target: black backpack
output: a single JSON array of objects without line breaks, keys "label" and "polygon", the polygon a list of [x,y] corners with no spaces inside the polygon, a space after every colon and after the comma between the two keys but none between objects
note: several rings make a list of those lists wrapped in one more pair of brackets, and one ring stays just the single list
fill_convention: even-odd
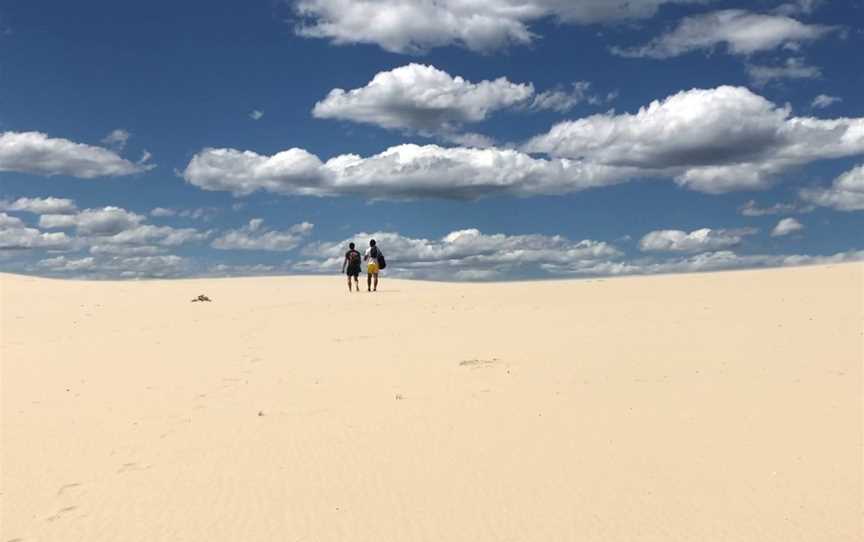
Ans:
[{"label": "black backpack", "polygon": [[370,255],[376,259],[379,269],[382,270],[386,268],[386,261],[383,254],[377,246],[372,249]]}]

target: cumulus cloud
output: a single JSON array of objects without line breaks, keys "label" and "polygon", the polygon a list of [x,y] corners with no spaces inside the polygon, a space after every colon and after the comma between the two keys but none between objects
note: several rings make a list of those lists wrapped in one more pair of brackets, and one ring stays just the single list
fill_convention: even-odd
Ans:
[{"label": "cumulus cloud", "polygon": [[[334,89],[313,107],[313,115],[318,118],[338,119],[374,125],[387,129],[396,129],[428,136],[439,136],[446,140],[479,147],[489,146],[489,139],[475,134],[459,134],[462,125],[484,121],[496,111],[507,109],[568,111],[580,103],[600,104],[608,100],[592,94],[589,82],[574,82],[571,88],[550,90],[537,93],[531,83],[514,83],[503,77],[493,80],[484,80],[476,83],[448,73],[433,66],[413,63],[388,71],[378,72],[366,86],[350,90]],[[471,137],[480,144],[470,145]]]},{"label": "cumulus cloud", "polygon": [[75,272],[93,269],[96,265],[96,261],[94,257],[72,258],[67,258],[65,255],[41,260],[36,264],[40,267],[49,269],[53,271],[62,272]]},{"label": "cumulus cloud", "polygon": [[[824,119],[792,116],[789,107],[780,107],[745,88],[724,86],[713,89],[692,89],[651,103],[634,114],[605,113],[556,124],[549,132],[531,139],[519,149],[399,145],[368,157],[345,153],[325,161],[303,149],[294,148],[268,156],[249,151],[207,148],[194,155],[182,174],[186,181],[205,190],[224,190],[243,196],[259,190],[287,195],[356,195],[373,199],[422,197],[469,198],[498,195],[562,194],[644,178],[673,178],[681,187],[711,193],[768,188],[786,169],[819,160],[864,154],[864,118]],[[550,158],[535,157],[529,153],[544,153]]]},{"label": "cumulus cloud", "polygon": [[784,236],[803,230],[804,226],[796,219],[790,217],[781,219],[772,231],[771,234],[772,237],[779,237]]},{"label": "cumulus cloud", "polygon": [[692,89],[651,103],[634,114],[602,114],[557,124],[547,133],[531,139],[522,150],[606,166],[635,168],[644,176],[673,176],[678,184],[687,188],[712,193],[765,188],[771,185],[776,175],[791,167],[817,160],[864,154],[864,118],[821,119],[809,117],[793,117],[788,107],[780,107],[742,87],[723,86],[713,89]]},{"label": "cumulus cloud", "polygon": [[261,119],[264,115],[263,111],[258,110],[254,110],[249,113],[249,118],[256,121]]},{"label": "cumulus cloud", "polygon": [[843,174],[835,180],[829,188],[812,188],[801,190],[801,196],[803,200],[822,207],[827,207],[842,211],[859,211],[864,210],[864,163]]},{"label": "cumulus cloud", "polygon": [[206,190],[225,190],[241,196],[260,190],[288,195],[359,195],[374,199],[419,197],[470,198],[500,194],[528,195],[533,194],[558,194],[621,182],[636,171],[632,168],[604,166],[578,161],[534,158],[524,153],[511,149],[445,148],[435,145],[400,145],[366,158],[351,154],[334,157],[325,163],[303,149],[292,149],[269,156],[231,149],[205,149],[193,157],[183,174],[187,182]]},{"label": "cumulus cloud", "polygon": [[403,129],[428,134],[456,131],[462,124],[483,121],[494,111],[511,107],[524,102],[534,95],[533,85],[513,83],[503,77],[490,81],[486,80],[474,83],[431,66],[412,63],[392,70],[378,73],[366,86],[350,90],[332,89],[325,99],[315,104],[313,111],[314,117],[347,120],[379,126],[390,129]]},{"label": "cumulus cloud", "polygon": [[115,129],[104,138],[102,139],[102,143],[117,150],[120,150],[124,149],[131,135],[128,131],[121,129]]},{"label": "cumulus cloud", "polygon": [[26,212],[37,214],[65,214],[77,212],[77,208],[73,200],[62,198],[51,197],[41,198],[31,198],[23,197],[12,201],[0,201],[0,210]]},{"label": "cumulus cloud", "polygon": [[717,230],[704,228],[689,232],[678,230],[661,230],[649,232],[641,239],[639,246],[642,251],[671,252],[707,252],[731,247],[741,243],[744,236],[756,234],[756,229]]},{"label": "cumulus cloud", "polygon": [[74,240],[62,232],[43,232],[37,229],[26,226],[21,219],[0,212],[0,250],[25,249],[52,249],[63,250],[71,248]]},{"label": "cumulus cloud", "polygon": [[75,227],[80,235],[91,235],[100,236],[113,235],[122,231],[130,229],[136,226],[145,219],[145,217],[118,207],[109,206],[98,209],[87,209],[73,215],[63,215],[47,214],[40,216],[39,226],[50,229]]},{"label": "cumulus cloud", "polygon": [[766,65],[755,65],[751,64],[747,66],[747,73],[755,85],[760,86],[764,86],[776,80],[793,79],[816,79],[821,78],[822,74],[821,70],[817,67],[809,65],[801,58],[788,58],[783,64],[774,66]]},{"label": "cumulus cloud", "polygon": [[61,138],[52,138],[41,132],[1,132],[0,137],[0,171],[18,172],[49,176],[64,175],[88,179],[107,176],[123,176],[143,172],[156,167],[146,163],[146,159],[136,163],[126,160],[113,151],[106,148],[77,143]]},{"label": "cumulus cloud", "polygon": [[811,107],[818,109],[824,109],[829,107],[837,103],[842,102],[842,98],[837,97],[823,94],[819,94],[821,95],[816,96],[812,102]]},{"label": "cumulus cloud", "polygon": [[528,25],[550,16],[562,23],[579,24],[611,22],[652,17],[663,4],[697,3],[704,0],[506,0],[440,0],[433,2],[425,0],[297,0],[292,3],[299,20],[296,30],[300,36],[329,39],[336,44],[375,44],[390,52],[419,54],[436,47],[458,45],[474,51],[487,52],[513,45],[530,44],[536,37]]},{"label": "cumulus cloud", "polygon": [[453,231],[439,239],[410,238],[393,232],[359,233],[353,237],[339,242],[314,243],[305,247],[301,253],[308,258],[293,265],[295,270],[310,272],[327,272],[339,269],[348,243],[353,240],[361,245],[368,239],[374,238],[388,258],[388,268],[402,276],[425,278],[488,279],[521,268],[534,267],[542,263],[555,263],[562,264],[574,261],[593,261],[619,257],[622,253],[610,244],[592,240],[572,241],[561,236],[485,234],[476,229]]},{"label": "cumulus cloud", "polygon": [[705,49],[711,50],[723,44],[731,54],[747,55],[780,47],[796,48],[805,42],[816,40],[833,31],[834,27],[819,25],[808,25],[783,14],[759,14],[739,9],[729,9],[685,17],[675,29],[655,39],[646,45],[634,48],[613,48],[613,52],[622,56],[635,57],[664,58],[679,56],[696,50]]},{"label": "cumulus cloud", "polygon": [[[119,207],[109,206],[101,208],[86,209],[75,214],[62,215],[52,214],[40,215],[39,226],[46,229],[75,229],[78,241],[98,247],[106,253],[108,245],[157,245],[171,247],[193,242],[203,241],[210,237],[210,232],[201,232],[192,228],[175,228],[167,226],[158,226],[144,223],[146,217]],[[120,249],[112,251],[119,254]]]},{"label": "cumulus cloud", "polygon": [[249,250],[288,251],[294,249],[310,234],[314,227],[311,223],[305,222],[295,225],[284,231],[266,229],[263,225],[263,220],[258,217],[249,221],[247,225],[239,229],[226,232],[211,243],[211,247],[222,250]]}]

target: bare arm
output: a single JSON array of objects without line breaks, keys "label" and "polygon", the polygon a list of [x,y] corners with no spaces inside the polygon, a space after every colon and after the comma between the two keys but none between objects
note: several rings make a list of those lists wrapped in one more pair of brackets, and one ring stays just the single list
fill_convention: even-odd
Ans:
[{"label": "bare arm", "polygon": [[342,270],[341,272],[344,273],[347,265],[348,263],[348,256],[347,253],[343,261]]}]

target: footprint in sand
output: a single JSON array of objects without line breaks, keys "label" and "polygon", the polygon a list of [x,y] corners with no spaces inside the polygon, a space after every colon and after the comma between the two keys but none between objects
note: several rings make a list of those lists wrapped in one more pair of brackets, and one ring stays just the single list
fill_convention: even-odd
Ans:
[{"label": "footprint in sand", "polygon": [[153,465],[140,465],[135,462],[128,462],[130,463],[125,463],[118,469],[117,473],[119,474],[129,472],[138,471],[142,471],[150,469]]},{"label": "footprint in sand", "polygon": [[65,491],[78,487],[79,487],[83,484],[75,482],[77,483],[75,483],[65,484],[58,489],[57,494],[59,496],[63,495]]},{"label": "footprint in sand", "polygon": [[493,358],[491,359],[474,359],[461,361],[459,364],[460,367],[467,367],[472,369],[489,368],[493,367],[502,363],[498,358]]},{"label": "footprint in sand", "polygon": [[55,521],[62,518],[65,515],[77,509],[77,506],[69,506],[63,508],[59,510],[53,515],[46,518],[46,521],[51,522]]}]

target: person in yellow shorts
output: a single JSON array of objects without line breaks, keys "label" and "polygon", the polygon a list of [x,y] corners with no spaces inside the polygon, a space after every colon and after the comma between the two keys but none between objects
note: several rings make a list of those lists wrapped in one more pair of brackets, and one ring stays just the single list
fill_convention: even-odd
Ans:
[{"label": "person in yellow shorts", "polygon": [[379,275],[379,258],[381,254],[380,249],[376,246],[376,242],[373,238],[370,242],[368,247],[365,252],[364,259],[367,263],[367,291],[377,291]]}]

